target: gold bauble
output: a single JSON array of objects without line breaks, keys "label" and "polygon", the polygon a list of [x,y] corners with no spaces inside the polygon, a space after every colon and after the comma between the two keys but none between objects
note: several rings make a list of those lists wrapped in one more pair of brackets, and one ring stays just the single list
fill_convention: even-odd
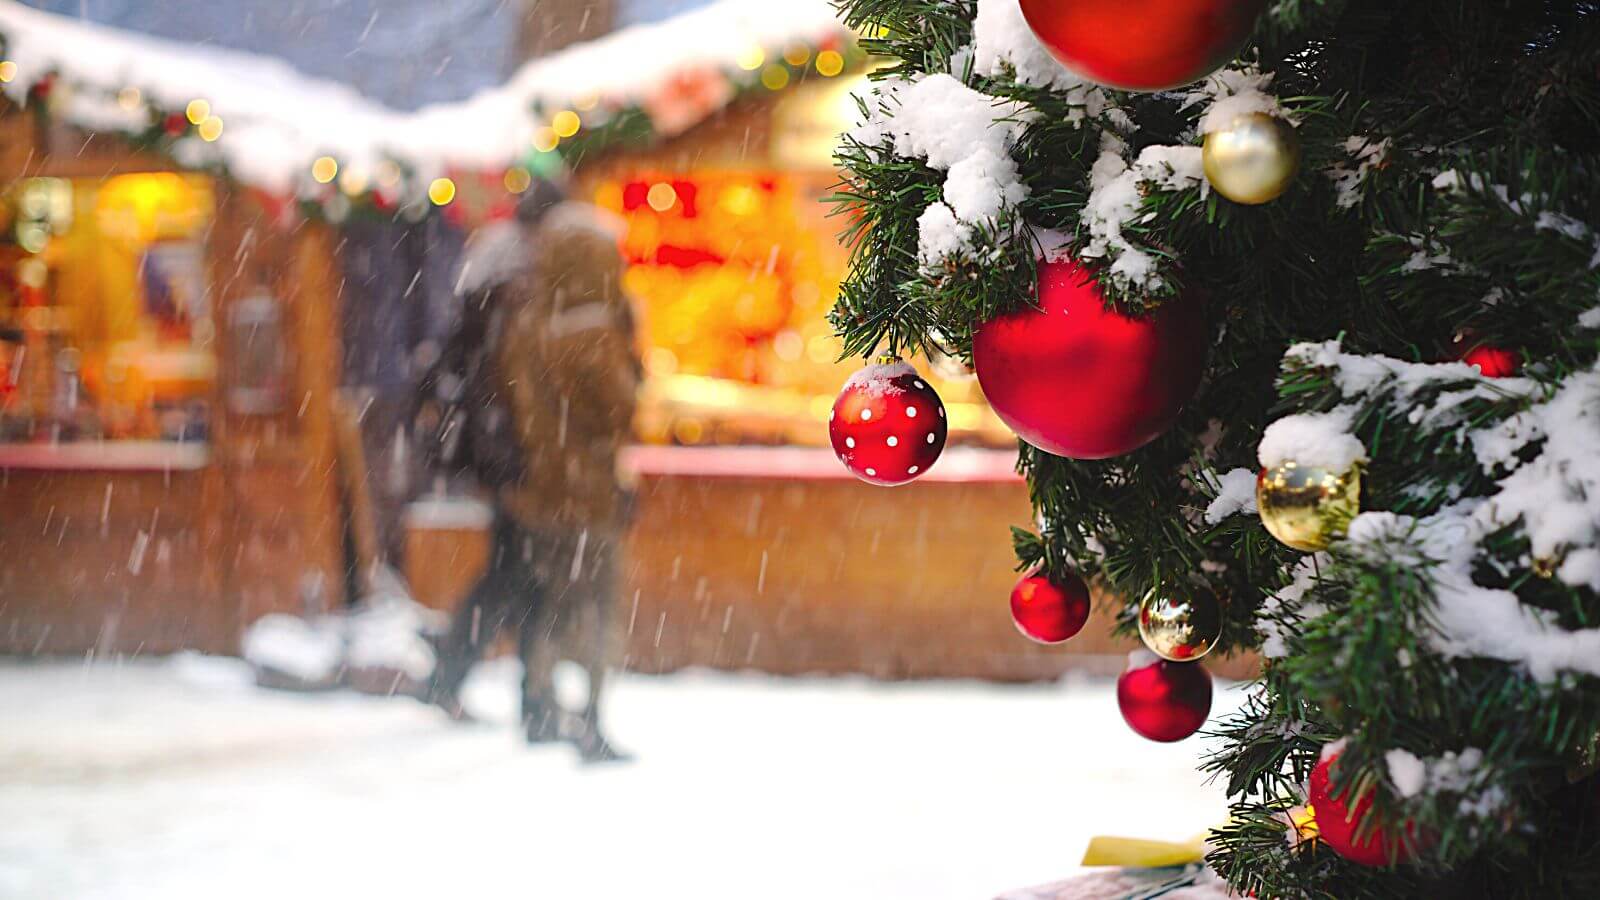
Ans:
[{"label": "gold bauble", "polygon": [[1213,594],[1176,592],[1158,586],[1147,594],[1141,602],[1138,620],[1140,637],[1148,649],[1164,659],[1180,662],[1192,662],[1206,655],[1215,645],[1221,633],[1221,606]]},{"label": "gold bauble", "polygon": [[1313,466],[1302,466],[1290,461],[1261,471],[1257,479],[1256,496],[1260,519],[1270,533],[1281,542],[1297,550],[1314,551],[1325,549],[1334,537],[1342,535],[1359,510],[1360,468],[1358,464],[1343,473]]},{"label": "gold bauble", "polygon": [[1223,127],[1205,135],[1202,152],[1203,168],[1207,181],[1222,196],[1237,203],[1253,205],[1267,203],[1282,195],[1296,175],[1300,156],[1299,142],[1294,128],[1282,119],[1264,113],[1256,112],[1238,116]]}]

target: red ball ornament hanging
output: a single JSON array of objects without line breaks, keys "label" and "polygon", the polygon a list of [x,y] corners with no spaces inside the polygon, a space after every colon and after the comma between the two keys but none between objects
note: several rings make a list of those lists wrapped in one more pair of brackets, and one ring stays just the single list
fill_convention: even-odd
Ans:
[{"label": "red ball ornament hanging", "polygon": [[925,473],[941,455],[948,434],[945,407],[935,391],[910,365],[892,356],[857,371],[847,382],[835,402],[829,420],[829,435],[834,452],[850,471],[863,481],[884,486],[902,485]]},{"label": "red ball ornament hanging", "polygon": [[1169,428],[1197,387],[1204,365],[1207,336],[1200,300],[1187,294],[1167,301],[1151,315],[1134,317],[1106,309],[1103,293],[1091,275],[1076,263],[1043,262],[1039,267],[1039,304],[980,324],[972,335],[974,364],[982,390],[994,411],[1020,438],[1048,453],[1079,459],[1100,459],[1124,454],[1140,447]]},{"label": "red ball ornament hanging", "polygon": [[1372,790],[1367,791],[1352,807],[1349,803],[1349,788],[1337,797],[1331,779],[1331,771],[1338,761],[1338,751],[1325,755],[1312,770],[1308,787],[1308,803],[1312,807],[1319,839],[1344,858],[1366,866],[1382,866],[1406,862],[1409,858],[1409,850],[1405,841],[1399,840],[1380,826],[1371,828],[1361,840],[1356,839],[1373,805]]},{"label": "red ball ornament hanging", "polygon": [[180,136],[187,132],[190,124],[186,116],[181,113],[170,113],[163,118],[163,131],[168,135],[174,137]]},{"label": "red ball ornament hanging", "polygon": [[1053,577],[1041,569],[1035,569],[1020,579],[1011,591],[1010,602],[1013,621],[1022,634],[1038,643],[1053,644],[1063,642],[1077,634],[1087,621],[1092,607],[1088,587],[1080,577],[1070,572]]},{"label": "red ball ornament hanging", "polygon": [[1166,90],[1199,80],[1229,62],[1248,38],[1268,0],[1021,0],[1022,13],[1036,36],[1058,61],[1079,77],[1112,88],[1141,91]]},{"label": "red ball ornament hanging", "polygon": [[1213,690],[1211,675],[1196,663],[1181,663],[1164,660],[1145,650],[1130,653],[1128,669],[1118,678],[1117,699],[1123,717],[1132,730],[1151,741],[1175,742],[1192,735],[1203,725],[1210,711]]}]

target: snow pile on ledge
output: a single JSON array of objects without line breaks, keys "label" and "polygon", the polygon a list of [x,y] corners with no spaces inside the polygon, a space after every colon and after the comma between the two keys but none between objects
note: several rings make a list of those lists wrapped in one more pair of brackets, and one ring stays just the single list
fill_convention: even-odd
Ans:
[{"label": "snow pile on ledge", "polygon": [[[702,69],[733,69],[754,46],[775,59],[789,43],[853,40],[826,0],[794,0],[779,5],[760,0],[722,0],[663,22],[632,27],[525,64],[506,83],[459,102],[432,105],[411,113],[392,110],[341,84],[307,76],[276,58],[152,37],[30,9],[10,0],[0,0],[0,30],[19,75],[4,87],[15,102],[24,102],[27,87],[49,70],[113,94],[130,85],[163,108],[181,110],[193,99],[205,98],[226,127],[216,143],[182,142],[191,164],[216,154],[241,181],[286,194],[318,155],[333,155],[345,166],[371,171],[388,158],[414,166],[423,183],[451,167],[487,169],[505,166],[525,153],[537,127],[536,108],[560,108],[587,96],[621,104],[642,103],[675,74]],[[61,112],[71,123],[94,131],[129,127],[126,113],[82,91],[64,102]]]}]

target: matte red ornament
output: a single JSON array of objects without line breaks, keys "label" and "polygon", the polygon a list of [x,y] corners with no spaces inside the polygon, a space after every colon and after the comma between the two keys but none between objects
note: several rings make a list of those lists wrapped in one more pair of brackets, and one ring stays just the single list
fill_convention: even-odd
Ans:
[{"label": "matte red ornament", "polygon": [[1038,305],[979,324],[973,335],[974,365],[984,394],[994,411],[1020,438],[1046,452],[1077,459],[1099,459],[1125,454],[1149,442],[1170,427],[1198,385],[1204,365],[1207,336],[1201,302],[1187,294],[1167,301],[1151,315],[1134,317],[1106,309],[1103,293],[1089,272],[1071,261],[1040,263]]},{"label": "matte red ornament", "polygon": [[834,452],[850,471],[863,481],[884,486],[902,485],[925,473],[941,455],[948,434],[945,407],[935,391],[910,365],[893,358],[862,369],[850,378],[837,398],[830,415],[829,434]]},{"label": "matte red ornament", "polygon": [[1251,33],[1268,0],[1021,0],[1022,13],[1036,36],[1058,61],[1079,77],[1112,88],[1141,91],[1164,90],[1188,84],[1206,76],[1232,60]]},{"label": "matte red ornament", "polygon": [[1370,790],[1355,803],[1353,810],[1347,802],[1348,792],[1336,798],[1331,780],[1331,771],[1340,756],[1337,752],[1323,758],[1313,769],[1308,784],[1308,803],[1312,807],[1319,839],[1344,858],[1366,866],[1381,866],[1406,862],[1410,858],[1407,844],[1388,834],[1383,827],[1373,827],[1363,840],[1358,841],[1356,835],[1368,816],[1374,800]]},{"label": "matte red ornament", "polygon": [[1164,660],[1147,651],[1139,650],[1129,655],[1129,668],[1118,678],[1117,699],[1123,717],[1132,730],[1151,741],[1175,742],[1192,735],[1203,725],[1210,711],[1213,690],[1211,675],[1197,663],[1181,663]]},{"label": "matte red ornament", "polygon": [[1063,642],[1077,634],[1087,621],[1092,607],[1088,587],[1078,575],[1069,572],[1057,577],[1052,577],[1040,569],[1035,569],[1020,579],[1011,591],[1010,602],[1013,621],[1021,633],[1038,643],[1053,644]]}]

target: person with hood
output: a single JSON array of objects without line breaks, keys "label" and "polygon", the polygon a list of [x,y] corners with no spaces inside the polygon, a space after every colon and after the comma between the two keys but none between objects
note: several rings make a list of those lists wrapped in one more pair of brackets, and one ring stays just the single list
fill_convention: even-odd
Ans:
[{"label": "person with hood", "polygon": [[[515,630],[525,667],[521,717],[529,742],[569,739],[590,762],[622,758],[601,732],[600,711],[606,673],[608,634],[630,497],[618,471],[618,452],[629,438],[641,375],[629,302],[621,287],[622,263],[615,234],[598,209],[567,201],[555,182],[538,178],[520,200],[515,221],[481,229],[469,242],[460,281],[466,307],[461,325],[422,384],[425,406],[433,407],[431,439],[442,462],[471,470],[492,496],[495,518],[489,567],[452,619],[450,631],[437,643],[438,663],[429,688],[429,700],[460,717],[459,689],[470,669],[502,629]],[[588,673],[588,702],[579,714],[563,710],[553,695],[553,669],[563,659],[579,663]]]}]

